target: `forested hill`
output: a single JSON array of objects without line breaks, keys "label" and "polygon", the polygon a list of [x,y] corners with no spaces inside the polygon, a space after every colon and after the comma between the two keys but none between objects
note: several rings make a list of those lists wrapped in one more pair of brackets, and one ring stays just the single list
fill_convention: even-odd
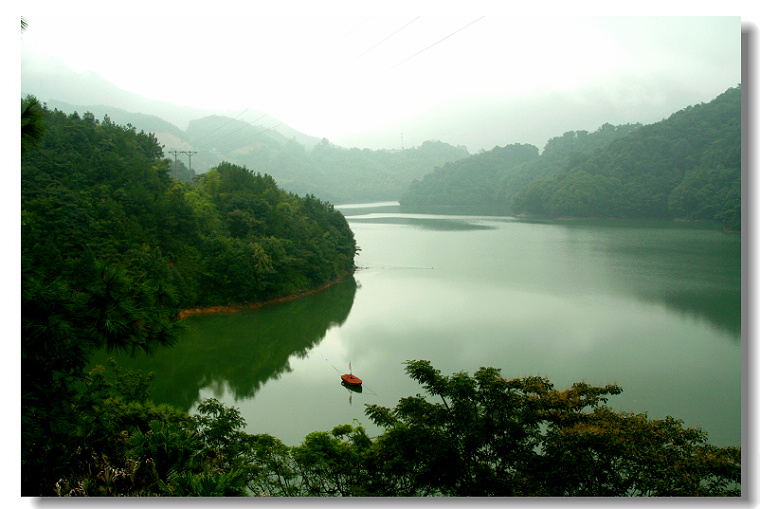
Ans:
[{"label": "forested hill", "polygon": [[540,157],[516,166],[488,167],[475,157],[440,169],[420,182],[413,183],[401,204],[430,203],[466,205],[492,204],[512,213],[551,216],[625,218],[670,218],[720,221],[728,230],[739,230],[741,226],[741,87],[728,90],[710,102],[686,108],[657,123],[645,126],[632,125],[613,127],[606,124],[594,133],[572,132],[551,140]]},{"label": "forested hill", "polygon": [[741,87],[728,90],[710,102],[686,108],[657,123],[646,126],[568,165],[564,171],[554,176],[534,181],[515,198],[514,208],[516,212],[557,216],[673,218],[721,221],[726,229],[739,230],[741,225]]},{"label": "forested hill", "polygon": [[512,201],[512,197],[534,179],[554,174],[560,171],[573,159],[636,129],[639,125],[614,126],[605,124],[592,134],[585,131],[572,131],[550,139],[540,157],[537,148],[531,145],[508,145],[439,167],[432,173],[425,175],[421,181],[415,179],[401,199],[401,203],[406,206],[420,205],[449,207],[454,206],[477,207],[485,210],[509,212]]},{"label": "forested hill", "polygon": [[[256,172],[272,175],[282,188],[300,195],[310,194],[332,203],[353,203],[388,200],[397,200],[412,180],[429,172],[435,167],[470,155],[466,148],[453,146],[439,141],[428,141],[419,146],[400,150],[375,150],[338,147],[325,138],[311,146],[304,145],[294,138],[289,139],[262,125],[250,125],[230,118],[216,116],[204,118],[190,123],[180,150],[193,150],[198,152],[192,159],[192,169],[201,174],[209,167],[227,161],[244,166]],[[179,140],[170,139],[165,142],[168,150],[177,145]]]},{"label": "forested hill", "polygon": [[400,150],[374,150],[353,148],[349,149],[336,146],[324,139],[308,152],[289,142],[269,159],[264,168],[273,175],[280,175],[277,181],[297,193],[312,192],[334,203],[355,203],[398,199],[413,179],[423,176],[434,168],[447,162],[465,158],[470,155],[466,148],[461,146],[456,147],[439,141],[426,141],[419,146]]},{"label": "forested hill", "polygon": [[376,150],[340,147],[323,138],[316,138],[297,131],[264,114],[252,122],[218,115],[210,115],[192,120],[184,131],[156,116],[131,113],[121,109],[100,105],[79,106],[52,100],[47,104],[69,114],[76,112],[92,112],[98,119],[107,115],[117,123],[153,133],[168,156],[175,151],[191,151],[192,159],[181,153],[176,160],[176,168],[172,166],[172,175],[185,182],[191,181],[194,175],[203,173],[223,162],[244,166],[254,172],[271,175],[282,189],[304,196],[309,194],[332,203],[352,203],[398,199],[414,178],[420,178],[440,165],[470,156],[466,148],[432,140],[417,146],[394,150]]},{"label": "forested hill", "polygon": [[63,278],[74,288],[86,285],[96,261],[119,267],[131,280],[162,286],[176,296],[176,306],[184,307],[260,301],[317,286],[352,268],[356,245],[345,218],[329,204],[310,196],[302,197],[281,190],[272,178],[229,163],[221,163],[200,177],[197,183],[180,183],[170,177],[170,160],[164,158],[155,136],[111,123],[107,116],[101,123],[91,114],[77,115],[44,109],[46,133],[38,147],[22,156],[22,239],[23,265],[46,279]]}]

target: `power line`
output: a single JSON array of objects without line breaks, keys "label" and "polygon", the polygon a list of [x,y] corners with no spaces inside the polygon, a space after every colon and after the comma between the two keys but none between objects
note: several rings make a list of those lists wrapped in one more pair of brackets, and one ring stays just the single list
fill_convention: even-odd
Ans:
[{"label": "power line", "polygon": [[401,61],[387,69],[386,69],[385,73],[399,66],[415,57],[424,52],[439,44],[457,33],[467,28],[477,22],[483,19],[485,16],[479,18],[456,30],[445,37],[410,56]]},{"label": "power line", "polygon": [[203,135],[202,135],[198,138],[197,138],[190,143],[191,147],[193,145],[203,138],[212,134],[233,121],[244,114],[250,108],[247,108],[244,110],[239,114],[235,117],[228,120],[212,131]]},{"label": "power line", "polygon": [[356,57],[355,60],[357,60],[371,51],[382,44],[395,35],[411,24],[415,21],[421,17],[419,15],[389,35],[365,51]]},{"label": "power line", "polygon": [[[269,115],[265,113],[252,121],[246,123],[237,129],[225,135],[227,137],[228,137],[234,134],[247,127],[251,126],[256,122],[265,117]],[[203,148],[213,144],[222,138],[217,138],[196,148]]]},{"label": "power line", "polygon": [[[254,134],[250,136],[246,136],[235,140],[231,140],[230,143],[234,143],[245,138],[248,139],[253,139],[264,133],[272,130],[284,124],[284,122],[280,122],[280,123],[265,129]],[[209,144],[201,146],[197,148],[202,148],[208,145]]]},{"label": "power line", "polygon": [[175,178],[178,178],[178,169],[177,156],[180,154],[184,154],[188,155],[189,167],[189,171],[192,172],[191,159],[192,155],[197,154],[197,151],[180,151],[177,150],[173,151],[169,151],[170,154],[174,154],[175,160]]}]

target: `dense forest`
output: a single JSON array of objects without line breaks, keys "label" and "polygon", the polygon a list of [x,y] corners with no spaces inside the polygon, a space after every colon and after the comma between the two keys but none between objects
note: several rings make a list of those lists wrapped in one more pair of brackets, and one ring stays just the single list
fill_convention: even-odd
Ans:
[{"label": "dense forest", "polygon": [[22,100],[21,228],[22,326],[22,444],[24,491],[41,489],[37,483],[44,478],[48,489],[52,485],[48,470],[70,454],[77,415],[78,390],[88,354],[98,348],[149,349],[172,343],[179,322],[175,319],[182,308],[259,302],[304,291],[327,283],[353,270],[357,245],[344,217],[329,204],[309,195],[302,197],[280,190],[273,178],[230,163],[222,163],[188,185],[170,177],[170,165],[153,135],[115,124],[107,117],[101,122],[88,112],[82,115],[50,111],[32,97]]},{"label": "dense forest", "polygon": [[644,218],[720,221],[727,230],[741,230],[741,86],[728,90],[710,102],[686,108],[655,124],[614,126],[606,124],[593,133],[582,131],[569,132],[550,140],[541,155],[532,147],[534,158],[520,162],[506,156],[522,146],[509,146],[443,166],[419,181],[414,181],[401,200],[402,205],[431,204],[480,206],[513,213],[559,217]]},{"label": "dense forest", "polygon": [[499,147],[464,159],[449,163],[424,176],[422,180],[415,179],[400,200],[403,206],[475,207],[496,213],[510,213],[513,196],[520,192],[533,180],[558,173],[574,159],[638,128],[640,124],[617,126],[605,124],[592,134],[585,131],[572,131],[548,141],[541,155],[535,146],[516,144]]},{"label": "dense forest", "polygon": [[289,141],[266,165],[263,170],[278,176],[278,182],[298,193],[311,192],[334,203],[354,203],[389,200],[397,200],[414,178],[420,177],[439,165],[469,156],[467,149],[461,146],[457,147],[438,141],[426,141],[419,146],[400,150],[376,150],[339,147],[324,139],[308,152]]},{"label": "dense forest", "polygon": [[102,123],[86,112],[82,117],[44,109],[47,132],[37,148],[24,155],[22,163],[22,249],[29,266],[42,273],[49,271],[80,285],[89,265],[99,260],[121,268],[134,279],[149,280],[178,292],[178,304],[184,307],[249,302],[269,299],[323,284],[352,268],[356,245],[344,217],[329,204],[308,195],[303,198],[280,189],[273,178],[230,163],[221,163],[189,184],[179,183],[170,176],[170,161],[162,158],[162,150],[152,135],[112,123],[107,116]]}]

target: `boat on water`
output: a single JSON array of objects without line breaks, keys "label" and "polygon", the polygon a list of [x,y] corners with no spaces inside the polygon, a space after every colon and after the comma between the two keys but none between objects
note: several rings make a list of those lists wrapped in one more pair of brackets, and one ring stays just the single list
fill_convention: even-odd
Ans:
[{"label": "boat on water", "polygon": [[362,384],[362,380],[354,375],[352,374],[344,374],[342,375],[341,376],[342,382],[350,386],[361,386]]},{"label": "boat on water", "polygon": [[356,387],[360,387],[362,383],[362,380],[352,374],[351,362],[349,362],[349,374],[345,374],[341,375],[342,383],[348,386]]},{"label": "boat on water", "polygon": [[363,391],[362,385],[351,385],[346,382],[342,380],[341,382],[341,386],[342,386],[347,390],[352,393],[362,393]]}]

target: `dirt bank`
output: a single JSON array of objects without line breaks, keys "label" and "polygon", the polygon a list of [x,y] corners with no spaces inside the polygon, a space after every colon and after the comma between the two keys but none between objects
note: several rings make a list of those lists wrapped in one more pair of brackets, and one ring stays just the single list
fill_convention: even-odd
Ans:
[{"label": "dirt bank", "polygon": [[224,305],[183,309],[179,313],[177,317],[180,319],[192,316],[206,314],[235,313],[237,312],[251,310],[266,306],[289,301],[317,293],[341,281],[347,276],[353,273],[353,271],[348,271],[340,276],[320,286],[305,290],[300,291],[290,295],[280,297],[265,301],[245,304]]}]

